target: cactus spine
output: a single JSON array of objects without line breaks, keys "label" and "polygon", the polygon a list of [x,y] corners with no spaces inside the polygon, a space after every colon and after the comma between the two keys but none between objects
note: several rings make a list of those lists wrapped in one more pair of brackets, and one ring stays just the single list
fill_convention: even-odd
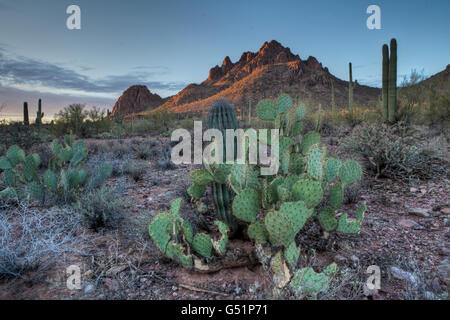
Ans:
[{"label": "cactus spine", "polygon": [[394,124],[395,120],[396,113],[397,93],[397,43],[395,39],[392,39],[390,48],[389,71],[389,95],[388,99],[389,109],[389,122]]},{"label": "cactus spine", "polygon": [[28,126],[29,124],[29,118],[28,107],[28,103],[26,102],[24,102],[23,110],[24,114],[24,121],[23,121],[25,126]]},{"label": "cactus spine", "polygon": [[349,63],[349,111],[351,116],[353,113],[353,86],[352,69],[352,63]]},{"label": "cactus spine", "polygon": [[[217,100],[211,107],[208,114],[207,123],[208,129],[217,129],[222,132],[224,139],[223,151],[224,163],[226,160],[226,147],[227,143],[225,129],[238,129],[238,121],[236,115],[234,106],[224,100]],[[234,193],[226,184],[218,183],[214,183],[212,189],[214,203],[218,214],[218,218],[226,223],[231,228],[232,232],[236,230],[237,224],[231,212],[231,201],[234,197]],[[234,143],[234,153],[236,156],[237,148],[236,143]]]}]

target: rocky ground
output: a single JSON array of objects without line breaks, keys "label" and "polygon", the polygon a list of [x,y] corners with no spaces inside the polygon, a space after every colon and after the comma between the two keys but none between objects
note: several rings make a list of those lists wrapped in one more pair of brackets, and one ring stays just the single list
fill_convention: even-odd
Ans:
[{"label": "rocky ground", "polygon": [[[155,150],[152,158],[138,161],[147,171],[137,183],[129,176],[120,176],[108,180],[108,186],[113,187],[119,183],[124,184],[123,198],[132,201],[119,228],[114,230],[86,231],[92,235],[89,247],[83,254],[75,254],[71,263],[80,266],[82,283],[81,290],[68,290],[66,284],[66,264],[62,261],[44,273],[29,273],[18,279],[0,279],[0,299],[267,299],[273,298],[269,279],[260,266],[255,266],[223,270],[213,274],[200,274],[187,271],[175,263],[163,257],[150,240],[147,230],[148,224],[156,213],[168,209],[171,201],[179,197],[185,198],[182,215],[200,228],[207,229],[213,224],[213,204],[205,200],[206,208],[190,202],[185,190],[190,184],[189,173],[193,167],[186,165],[178,166],[172,170],[162,169],[158,159],[160,151]],[[375,180],[367,176],[360,189],[347,196],[345,209],[353,210],[357,202],[366,201],[368,209],[361,233],[354,236],[335,236],[324,242],[317,227],[311,224],[299,238],[302,249],[301,264],[312,266],[319,270],[333,261],[337,263],[340,270],[325,299],[447,299],[450,282],[450,184],[447,176],[440,176],[432,180],[419,182],[413,185],[389,180]],[[381,268],[381,289],[364,295],[363,285],[367,278],[366,270],[371,264]],[[45,209],[38,208],[45,215]]]}]

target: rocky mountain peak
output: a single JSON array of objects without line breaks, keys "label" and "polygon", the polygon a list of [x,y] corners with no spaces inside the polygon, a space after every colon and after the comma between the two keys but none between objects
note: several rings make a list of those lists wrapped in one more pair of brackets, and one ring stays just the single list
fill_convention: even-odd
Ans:
[{"label": "rocky mountain peak", "polygon": [[222,64],[222,70],[223,74],[225,74],[230,70],[232,69],[234,65],[231,60],[229,56],[227,56],[224,60]]},{"label": "rocky mountain peak", "polygon": [[159,106],[163,103],[163,99],[159,95],[151,93],[149,89],[144,85],[135,85],[128,88],[122,95],[118,100],[114,106],[111,116],[114,116],[118,111],[120,115],[127,115],[141,112],[146,110],[153,109]]}]

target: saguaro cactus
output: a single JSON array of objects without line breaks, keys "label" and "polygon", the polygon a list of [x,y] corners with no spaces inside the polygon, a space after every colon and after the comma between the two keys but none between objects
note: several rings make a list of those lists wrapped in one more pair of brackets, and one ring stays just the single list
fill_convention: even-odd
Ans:
[{"label": "saguaro cactus", "polygon": [[24,125],[28,126],[29,124],[29,118],[28,107],[28,103],[26,102],[24,102],[23,110],[24,114],[24,122],[23,120]]},{"label": "saguaro cactus", "polygon": [[352,63],[349,63],[349,111],[351,116],[353,113],[353,86],[352,69]]},{"label": "saguaro cactus", "polygon": [[248,125],[251,126],[252,116],[252,102],[250,98],[249,102],[249,106],[248,121]]},{"label": "saguaro cactus", "polygon": [[117,131],[118,139],[121,139],[121,130],[123,122],[124,117],[120,115],[120,109],[119,107],[115,113],[114,113],[113,117],[113,121],[116,123],[117,127]]},{"label": "saguaro cactus", "polygon": [[392,39],[390,45],[390,57],[389,54],[389,47],[385,44],[382,49],[383,57],[382,78],[382,97],[383,113],[385,121],[388,121],[393,124],[396,120],[397,104],[397,44],[396,39]]},{"label": "saguaro cactus", "polygon": [[390,48],[389,71],[389,95],[388,99],[389,109],[389,122],[393,123],[395,122],[397,98],[397,43],[395,38],[391,40]]},{"label": "saguaro cactus", "polygon": [[36,124],[38,125],[42,124],[42,120],[44,116],[44,113],[42,111],[42,101],[43,100],[39,99],[38,104],[38,108],[36,120]]},{"label": "saguaro cactus", "polygon": [[331,82],[331,100],[332,112],[333,114],[336,110],[335,98],[335,94],[334,83],[332,79]]},{"label": "saguaro cactus", "polygon": [[383,56],[382,83],[382,97],[383,115],[385,120],[387,121],[389,116],[388,98],[389,76],[389,50],[388,45],[384,44],[382,50]]},{"label": "saguaro cactus", "polygon": [[[227,143],[225,129],[238,129],[238,121],[236,115],[234,106],[224,100],[218,100],[210,108],[207,120],[207,125],[208,129],[212,129],[212,128],[220,130],[223,134],[224,140],[223,160],[226,161],[226,147]],[[231,200],[233,199],[234,193],[226,184],[218,183],[214,183],[212,189],[214,203],[218,214],[218,218],[226,223],[232,231],[235,231],[237,227],[237,223],[232,214],[231,209]],[[235,148],[234,153],[236,156],[237,148],[236,143],[234,143]]]}]

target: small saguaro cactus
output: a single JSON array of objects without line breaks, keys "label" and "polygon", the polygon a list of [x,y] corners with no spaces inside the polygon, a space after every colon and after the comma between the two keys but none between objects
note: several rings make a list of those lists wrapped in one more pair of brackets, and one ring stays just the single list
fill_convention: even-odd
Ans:
[{"label": "small saguaro cactus", "polygon": [[118,138],[121,139],[121,130],[123,122],[123,116],[120,115],[120,108],[119,110],[118,108],[113,117],[113,119],[117,126],[117,130]]},{"label": "small saguaro cactus", "polygon": [[336,112],[335,93],[334,83],[332,79],[331,81],[331,101],[332,113]]},{"label": "small saguaro cactus", "polygon": [[352,63],[349,63],[349,111],[351,116],[353,113],[353,98],[354,90],[352,74]]},{"label": "small saguaro cactus", "polygon": [[389,71],[389,91],[388,95],[389,95],[388,99],[389,109],[389,122],[394,123],[396,115],[397,93],[397,43],[395,38],[391,40],[390,48]]},{"label": "small saguaro cactus", "polygon": [[249,103],[249,107],[248,120],[248,124],[249,128],[251,126],[252,116],[252,102],[250,98]]},{"label": "small saguaro cactus", "polygon": [[37,113],[36,122],[37,125],[41,125],[42,124],[42,120],[44,116],[44,113],[42,111],[42,101],[40,98],[38,101],[38,109]]},{"label": "small saguaro cactus", "polygon": [[390,57],[389,54],[389,48],[387,44],[383,45],[382,51],[383,55],[382,80],[382,95],[383,113],[385,121],[392,123],[396,122],[397,102],[397,44],[396,39],[392,39],[390,45]]},{"label": "small saguaro cactus", "polygon": [[24,102],[23,111],[24,115],[24,119],[23,122],[25,126],[28,126],[29,124],[29,118],[28,107],[28,103],[26,102]]},{"label": "small saguaro cactus", "polygon": [[389,117],[389,106],[388,102],[389,96],[388,94],[389,90],[388,91],[389,85],[389,50],[388,45],[384,44],[382,48],[383,58],[382,65],[383,63],[382,72],[382,97],[383,115],[385,120],[387,121]]}]

